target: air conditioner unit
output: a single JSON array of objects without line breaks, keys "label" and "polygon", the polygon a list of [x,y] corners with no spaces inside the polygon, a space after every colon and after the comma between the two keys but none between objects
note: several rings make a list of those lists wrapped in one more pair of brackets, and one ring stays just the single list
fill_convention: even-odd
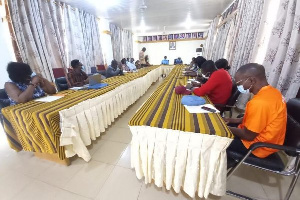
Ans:
[{"label": "air conditioner unit", "polygon": [[196,56],[203,56],[203,47],[199,47],[201,48],[196,48]]}]

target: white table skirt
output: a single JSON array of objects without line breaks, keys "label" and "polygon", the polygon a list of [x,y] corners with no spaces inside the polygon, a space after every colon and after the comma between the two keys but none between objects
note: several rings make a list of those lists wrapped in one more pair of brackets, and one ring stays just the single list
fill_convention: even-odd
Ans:
[{"label": "white table skirt", "polygon": [[71,157],[77,154],[78,156],[83,158],[87,162],[92,158],[86,146],[91,145],[91,140],[96,140],[96,138],[100,136],[100,133],[105,131],[105,130],[118,116],[138,99],[146,92],[153,82],[156,82],[162,73],[169,73],[173,68],[170,67],[166,68],[162,66],[151,71],[144,76],[133,80],[116,88],[113,90],[95,98],[84,101],[67,109],[60,111],[60,124],[61,130],[60,145],[65,147],[65,153],[67,158]]},{"label": "white table skirt", "polygon": [[146,184],[151,182],[153,178],[155,186],[162,187],[164,182],[169,191],[172,185],[175,192],[179,193],[181,188],[190,196],[193,198],[196,192],[200,198],[207,198],[210,193],[219,196],[225,195],[226,191],[226,179],[227,165],[226,150],[233,139],[218,136],[172,130],[146,126],[129,126],[132,133],[131,152],[131,167],[135,169],[137,178],[140,179],[144,177]]}]

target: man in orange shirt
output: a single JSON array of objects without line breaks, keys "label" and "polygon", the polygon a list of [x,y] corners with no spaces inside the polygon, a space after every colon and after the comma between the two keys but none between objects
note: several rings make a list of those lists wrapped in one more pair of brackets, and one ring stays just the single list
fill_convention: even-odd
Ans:
[{"label": "man in orange shirt", "polygon": [[[240,67],[235,76],[235,80],[239,90],[242,93],[246,93],[250,92],[254,94],[254,97],[247,103],[244,117],[240,119],[225,119],[226,122],[232,124],[239,124],[238,128],[230,127],[230,129],[235,136],[235,137],[228,149],[245,155],[252,144],[259,142],[263,142],[281,145],[283,144],[285,137],[287,118],[286,104],[282,95],[279,90],[269,85],[266,79],[265,70],[263,66],[255,63],[251,63]],[[252,155],[260,158],[264,158],[277,151],[277,150],[266,148],[259,148],[254,150]],[[232,161],[229,157],[228,161],[229,161],[228,165],[233,165]]]}]

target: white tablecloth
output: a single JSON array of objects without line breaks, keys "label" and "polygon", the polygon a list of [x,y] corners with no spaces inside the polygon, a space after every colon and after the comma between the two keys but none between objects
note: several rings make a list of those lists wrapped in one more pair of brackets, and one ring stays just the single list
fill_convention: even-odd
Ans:
[{"label": "white tablecloth", "polygon": [[95,98],[84,101],[67,109],[60,111],[60,124],[61,130],[60,145],[65,147],[66,157],[71,157],[77,154],[80,158],[81,157],[86,161],[88,161],[92,158],[86,146],[91,145],[91,140],[95,140],[114,120],[116,118],[146,92],[153,82],[156,82],[162,73],[168,74],[173,68],[162,66],[151,71],[144,76],[133,80],[120,86],[113,90]]},{"label": "white tablecloth", "polygon": [[145,126],[129,126],[132,133],[131,152],[131,167],[135,169],[137,178],[145,177],[145,183],[151,183],[152,178],[156,186],[161,187],[165,184],[168,191],[172,186],[174,191],[179,193],[181,187],[189,196],[194,197],[197,190],[199,198],[207,198],[210,193],[214,195],[221,196],[225,194],[226,190],[226,179],[227,165],[226,150],[232,140],[226,137],[188,132]]}]

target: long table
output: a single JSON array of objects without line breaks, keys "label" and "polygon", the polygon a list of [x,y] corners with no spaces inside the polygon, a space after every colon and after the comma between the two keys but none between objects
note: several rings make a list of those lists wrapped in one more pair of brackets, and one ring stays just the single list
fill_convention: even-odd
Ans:
[{"label": "long table", "polygon": [[90,156],[86,148],[84,149],[81,144],[89,145],[91,140],[93,140],[101,134],[110,123],[130,105],[143,95],[153,82],[155,82],[166,69],[159,66],[154,66],[141,69],[136,73],[128,73],[123,76],[119,76],[106,79],[102,82],[108,83],[108,86],[97,90],[87,90],[77,91],[69,90],[61,92],[65,96],[58,100],[49,103],[34,101],[7,107],[2,109],[2,113],[4,117],[4,128],[10,147],[17,151],[21,150],[53,155],[57,156],[61,161],[76,154],[82,157],[89,162]]},{"label": "long table", "polygon": [[[172,187],[179,194],[181,187],[189,196],[194,197],[197,190],[200,198],[204,197],[207,198],[210,193],[219,196],[225,195],[226,189],[226,172],[227,170],[226,149],[232,141],[233,135],[224,122],[219,114],[212,113],[208,114],[190,114],[180,102],[182,95],[175,94],[174,88],[187,82],[188,77],[182,76],[182,72],[183,66],[176,66],[165,80],[136,113],[132,118],[129,123],[132,134],[131,149],[131,167],[135,169],[137,178],[144,178],[146,184],[151,183],[153,179],[156,186],[162,187],[164,183],[168,190]],[[212,103],[206,96],[206,103]]]}]

